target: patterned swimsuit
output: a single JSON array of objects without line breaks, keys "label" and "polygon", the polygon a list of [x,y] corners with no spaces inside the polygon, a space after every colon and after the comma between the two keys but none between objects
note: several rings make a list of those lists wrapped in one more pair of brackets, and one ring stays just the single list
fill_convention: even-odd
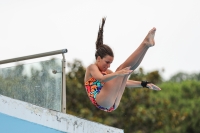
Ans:
[{"label": "patterned swimsuit", "polygon": [[[86,83],[85,81],[85,86],[88,96],[93,104],[98,108],[107,112],[111,112],[114,111],[115,107],[115,105],[114,105],[110,108],[108,109],[99,105],[96,101],[96,96],[101,90],[104,84],[105,83],[101,83],[98,79],[97,81],[96,79],[92,77],[93,78],[90,78]],[[106,73],[104,72],[101,73],[104,75],[106,75]]]}]

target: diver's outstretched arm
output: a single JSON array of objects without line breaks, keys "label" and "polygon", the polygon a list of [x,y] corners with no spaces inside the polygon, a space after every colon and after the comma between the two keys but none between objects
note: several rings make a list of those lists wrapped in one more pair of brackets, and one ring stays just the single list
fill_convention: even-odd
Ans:
[{"label": "diver's outstretched arm", "polygon": [[[126,85],[126,87],[131,88],[137,88],[144,87],[141,85],[141,81],[127,80]],[[154,90],[162,90],[160,88],[152,83],[147,83],[146,87],[147,85],[147,88]]]}]

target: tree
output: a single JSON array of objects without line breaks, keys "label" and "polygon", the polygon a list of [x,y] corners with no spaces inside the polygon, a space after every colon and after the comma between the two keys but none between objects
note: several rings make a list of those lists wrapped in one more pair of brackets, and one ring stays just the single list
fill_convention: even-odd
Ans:
[{"label": "tree", "polygon": [[183,72],[179,72],[175,74],[169,79],[169,81],[174,82],[182,82],[188,80],[195,80],[199,81],[200,79],[200,73],[194,73],[190,74]]},{"label": "tree", "polygon": [[136,73],[131,74],[130,79],[133,80],[139,81],[144,80],[146,80],[155,84],[159,84],[162,83],[162,78],[160,72],[157,70],[151,72],[145,73],[146,72],[142,69],[144,68],[139,68],[138,71],[134,72]]}]

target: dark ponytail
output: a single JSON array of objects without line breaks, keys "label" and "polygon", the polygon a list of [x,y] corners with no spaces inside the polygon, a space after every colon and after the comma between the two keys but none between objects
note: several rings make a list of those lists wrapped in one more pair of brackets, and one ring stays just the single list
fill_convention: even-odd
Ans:
[{"label": "dark ponytail", "polygon": [[98,36],[97,35],[96,46],[96,52],[95,54],[96,60],[99,55],[101,58],[102,58],[106,56],[107,55],[114,57],[114,55],[112,49],[107,45],[103,44],[103,30],[106,18],[104,18],[106,17],[102,18],[102,21],[99,27]]}]

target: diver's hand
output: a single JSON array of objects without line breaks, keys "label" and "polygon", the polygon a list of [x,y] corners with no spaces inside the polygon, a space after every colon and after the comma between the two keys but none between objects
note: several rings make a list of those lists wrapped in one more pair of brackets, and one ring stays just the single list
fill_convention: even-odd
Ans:
[{"label": "diver's hand", "polygon": [[131,73],[134,71],[129,69],[132,67],[127,67],[118,71],[116,71],[117,75],[119,76],[123,76],[131,74]]},{"label": "diver's hand", "polygon": [[147,84],[147,87],[150,89],[160,91],[161,89],[157,86],[151,83]]}]

